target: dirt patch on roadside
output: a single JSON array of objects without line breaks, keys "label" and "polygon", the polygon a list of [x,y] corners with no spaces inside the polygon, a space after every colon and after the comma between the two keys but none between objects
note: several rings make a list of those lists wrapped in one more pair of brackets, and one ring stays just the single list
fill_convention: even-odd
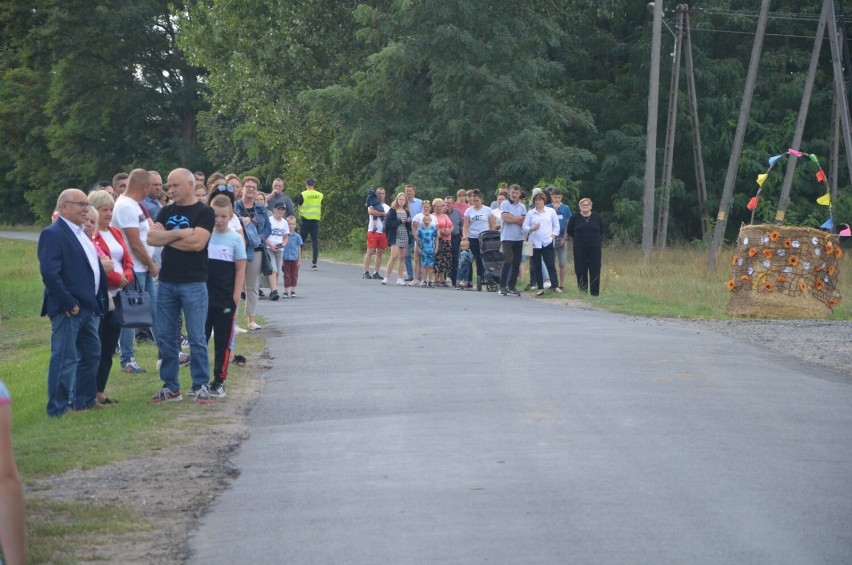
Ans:
[{"label": "dirt patch on roadside", "polygon": [[[34,481],[28,487],[26,497],[55,502],[126,505],[132,514],[148,526],[148,530],[118,535],[99,535],[87,541],[85,555],[73,556],[80,563],[122,563],[171,564],[184,563],[189,557],[188,538],[218,493],[225,489],[240,473],[231,463],[232,455],[249,435],[248,420],[252,406],[259,396],[263,382],[259,376],[268,368],[268,355],[264,354],[251,361],[239,388],[224,399],[215,401],[216,412],[212,426],[207,415],[196,413],[181,419],[172,432],[182,442],[174,447],[136,456],[91,470],[73,470],[58,476]],[[188,430],[203,430],[190,441],[184,443]],[[183,402],[192,402],[191,398],[185,397]]]}]

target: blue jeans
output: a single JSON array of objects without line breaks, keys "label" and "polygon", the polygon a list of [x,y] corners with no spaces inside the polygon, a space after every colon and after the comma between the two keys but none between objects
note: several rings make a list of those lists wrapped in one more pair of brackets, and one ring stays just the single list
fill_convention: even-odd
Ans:
[{"label": "blue jeans", "polygon": [[47,415],[55,417],[62,416],[71,406],[75,409],[85,409],[94,406],[96,395],[96,376],[100,360],[101,347],[98,332],[100,318],[91,313],[85,313],[81,311],[78,315],[69,317],[63,312],[51,318],[51,353],[48,371],[48,390]]},{"label": "blue jeans", "polygon": [[155,335],[161,355],[160,377],[165,387],[174,392],[178,392],[180,388],[178,373],[180,346],[178,339],[178,319],[183,311],[191,353],[190,368],[193,389],[208,384],[210,373],[207,342],[205,335],[205,325],[208,307],[208,296],[206,282],[176,283],[159,281],[159,295],[157,301],[157,315],[155,319]]},{"label": "blue jeans", "polygon": [[[134,275],[140,286],[150,297],[153,325],[156,332],[157,310],[157,286],[153,278],[146,272],[135,272]],[[123,368],[134,356],[134,343],[136,332],[136,328],[122,328],[119,339],[120,357],[120,367]]]}]

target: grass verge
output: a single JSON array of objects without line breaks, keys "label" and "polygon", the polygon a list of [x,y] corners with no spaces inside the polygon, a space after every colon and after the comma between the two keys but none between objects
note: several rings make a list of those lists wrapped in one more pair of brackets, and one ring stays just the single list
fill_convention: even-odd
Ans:
[{"label": "grass verge", "polygon": [[[50,352],[50,322],[39,316],[43,289],[40,276],[35,243],[0,239],[0,376],[11,391],[13,403],[13,443],[18,467],[28,491],[26,495],[28,542],[31,563],[66,563],[85,558],[91,536],[143,531],[153,526],[136,518],[129,509],[120,504],[60,503],[44,499],[34,487],[34,480],[57,475],[73,469],[86,470],[124,459],[131,455],[150,453],[189,439],[182,431],[192,419],[194,426],[211,424],[223,417],[215,405],[201,415],[192,401],[152,407],[147,400],[161,385],[156,369],[157,348],[147,344],[136,345],[136,360],[149,371],[140,375],[120,372],[116,356],[106,395],[121,402],[117,408],[88,411],[54,420],[46,416],[46,373]],[[265,342],[255,334],[243,334],[238,339],[239,353],[248,356],[259,354]],[[228,391],[238,391],[249,376],[246,369],[232,365]],[[182,383],[188,386],[188,373],[182,369]]]}]

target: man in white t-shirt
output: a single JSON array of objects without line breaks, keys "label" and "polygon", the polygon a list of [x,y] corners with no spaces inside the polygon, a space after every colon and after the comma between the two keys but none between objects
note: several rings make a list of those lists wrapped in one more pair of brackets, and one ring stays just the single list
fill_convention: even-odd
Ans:
[{"label": "man in white t-shirt", "polygon": [[[120,229],[133,259],[135,279],[150,297],[154,325],[156,325],[156,288],[153,280],[159,273],[159,268],[152,258],[155,249],[147,244],[147,239],[150,223],[140,204],[148,194],[150,187],[150,174],[143,169],[134,169],[129,175],[125,192],[116,199],[111,225]],[[133,350],[133,344],[135,336],[135,329],[125,327],[121,332],[119,343],[121,353],[120,362],[121,369],[128,373],[146,372],[136,362]]]},{"label": "man in white t-shirt", "polygon": [[[364,260],[364,274],[361,278],[381,280],[382,278],[380,272],[384,250],[388,248],[388,243],[384,231],[384,217],[391,208],[384,201],[386,192],[384,187],[378,187],[376,190],[376,195],[380,201],[381,208],[374,206],[368,206],[368,214],[367,249]],[[374,253],[376,257],[374,274],[371,276],[369,272],[369,266]]]}]

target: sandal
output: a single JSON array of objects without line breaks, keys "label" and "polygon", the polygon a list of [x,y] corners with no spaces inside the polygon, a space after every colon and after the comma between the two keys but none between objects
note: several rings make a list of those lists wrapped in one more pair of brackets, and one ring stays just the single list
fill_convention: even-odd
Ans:
[{"label": "sandal", "polygon": [[543,289],[536,291],[536,296],[543,296],[545,291]]},{"label": "sandal", "polygon": [[101,401],[97,401],[97,405],[98,404],[105,406],[110,405],[114,405],[118,404],[118,400],[113,400],[107,397],[103,397],[105,398]]}]

